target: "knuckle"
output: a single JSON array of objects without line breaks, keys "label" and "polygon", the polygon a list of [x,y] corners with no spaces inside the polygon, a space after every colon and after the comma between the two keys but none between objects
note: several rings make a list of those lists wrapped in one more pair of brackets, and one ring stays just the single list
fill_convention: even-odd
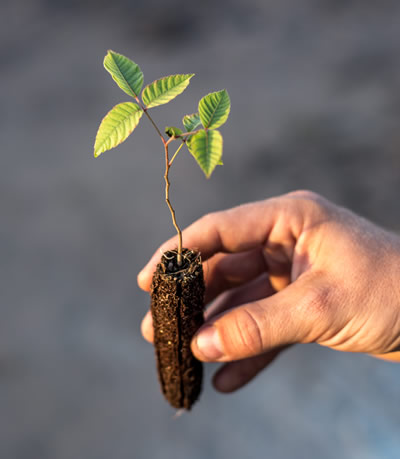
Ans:
[{"label": "knuckle", "polygon": [[211,212],[207,213],[201,217],[200,218],[195,224],[202,228],[208,230],[214,228],[217,224],[220,217],[220,211],[213,211],[215,212]]},{"label": "knuckle", "polygon": [[214,218],[215,213],[214,212],[211,212],[207,213],[200,218],[200,221],[204,223],[207,223],[213,220]]},{"label": "knuckle", "polygon": [[331,289],[329,285],[321,285],[314,282],[309,285],[303,297],[302,302],[300,306],[303,310],[303,314],[305,314],[314,322],[326,322],[332,314],[330,303]]},{"label": "knuckle", "polygon": [[299,200],[308,206],[313,208],[316,210],[320,211],[324,210],[327,206],[326,201],[322,196],[315,192],[308,190],[298,190],[288,194],[287,196],[293,199]]},{"label": "knuckle", "polygon": [[262,335],[259,320],[253,312],[247,308],[238,308],[233,316],[233,322],[229,328],[229,336],[227,340],[227,351],[238,358],[260,354],[263,349]]},{"label": "knuckle", "polygon": [[200,219],[197,223],[197,228],[201,230],[203,234],[207,234],[208,240],[215,240],[217,244],[215,245],[220,246],[221,244],[221,236],[220,231],[221,221],[221,217],[222,211],[211,212],[206,214],[202,217]]},{"label": "knuckle", "polygon": [[289,199],[296,202],[295,204],[296,210],[300,215],[304,216],[308,216],[308,221],[314,222],[319,221],[325,221],[330,219],[332,215],[333,209],[332,204],[320,195],[312,191],[304,190],[300,190],[294,192],[287,195]]},{"label": "knuckle", "polygon": [[304,290],[300,300],[295,308],[297,318],[303,325],[299,327],[297,340],[304,343],[319,342],[327,336],[335,323],[334,310],[332,297],[332,290],[329,285],[316,282],[310,282]]},{"label": "knuckle", "polygon": [[322,198],[320,195],[313,191],[304,189],[299,189],[301,190],[296,190],[287,194],[288,197],[292,197],[304,200],[313,201],[318,202]]}]

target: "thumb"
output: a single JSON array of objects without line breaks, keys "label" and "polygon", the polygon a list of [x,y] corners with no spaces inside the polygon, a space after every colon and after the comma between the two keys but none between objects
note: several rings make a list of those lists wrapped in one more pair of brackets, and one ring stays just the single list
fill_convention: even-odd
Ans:
[{"label": "thumb", "polygon": [[281,291],[267,298],[239,306],[213,318],[211,322],[206,322],[197,333],[192,342],[192,351],[198,359],[205,361],[231,361],[254,356],[269,351],[274,348],[301,342],[314,342],[329,329],[333,313],[327,303],[330,289],[319,281],[313,281],[314,276],[305,274]]}]

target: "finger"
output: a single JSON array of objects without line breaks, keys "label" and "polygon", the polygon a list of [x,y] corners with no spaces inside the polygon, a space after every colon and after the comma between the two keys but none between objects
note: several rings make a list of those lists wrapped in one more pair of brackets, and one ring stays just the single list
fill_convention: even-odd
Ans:
[{"label": "finger", "polygon": [[267,273],[264,274],[242,286],[230,290],[220,295],[206,310],[204,315],[207,322],[214,317],[224,312],[237,306],[256,301],[276,293],[269,281],[269,277]]},{"label": "finger", "polygon": [[[183,235],[184,245],[187,247],[196,248],[201,252],[203,262],[218,252],[233,253],[250,250],[262,246],[271,236],[272,230],[276,229],[276,239],[281,246],[287,244],[290,258],[293,251],[295,242],[301,231],[303,222],[302,215],[297,206],[291,204],[294,200],[288,199],[282,201],[278,199],[271,199],[264,201],[247,204],[224,211],[212,213],[201,218],[184,230]],[[149,291],[152,276],[160,257],[160,253],[175,248],[177,244],[177,237],[174,237],[161,246],[138,276],[138,284],[144,290]]]},{"label": "finger", "polygon": [[213,378],[213,384],[216,389],[221,392],[228,393],[232,392],[242,387],[252,380],[257,374],[273,362],[276,358],[285,348],[276,349],[260,355],[242,360],[226,363],[216,372]]},{"label": "finger", "polygon": [[400,362],[400,351],[396,351],[394,352],[393,352],[385,354],[369,354],[373,357],[384,360],[395,362]]},{"label": "finger", "polygon": [[141,324],[141,332],[143,336],[148,342],[153,343],[154,337],[153,322],[152,318],[151,311],[149,310],[144,317]]},{"label": "finger", "polygon": [[204,265],[204,271],[206,287],[205,303],[207,304],[216,298],[220,293],[246,283],[256,278],[262,273],[267,271],[267,264],[262,249],[257,249],[235,254],[225,254],[219,253],[208,260]]},{"label": "finger", "polygon": [[234,308],[212,319],[203,326],[195,336],[192,342],[192,351],[198,359],[205,361],[232,361],[258,355],[278,347],[299,342],[313,342],[328,331],[333,322],[334,309],[330,307],[328,300],[331,290],[329,286],[322,283],[313,274],[303,276],[283,290],[269,297]]},{"label": "finger", "polygon": [[[233,289],[225,294],[220,296],[205,312],[205,320],[209,320],[216,315],[221,313],[228,309],[238,305],[257,300],[271,295],[275,292],[269,282],[268,275],[265,274],[244,286]],[[152,316],[150,310],[149,310],[144,317],[141,324],[141,331],[143,336],[148,342],[153,343],[153,338],[154,334]]]}]

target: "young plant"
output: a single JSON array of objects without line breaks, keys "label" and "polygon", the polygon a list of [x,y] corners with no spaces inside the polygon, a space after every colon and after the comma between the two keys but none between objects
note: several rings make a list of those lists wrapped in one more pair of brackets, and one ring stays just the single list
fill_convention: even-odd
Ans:
[{"label": "young plant", "polygon": [[[208,179],[217,165],[222,164],[223,137],[217,129],[226,122],[230,111],[230,99],[226,90],[210,93],[199,101],[198,112],[183,116],[183,129],[171,126],[165,127],[164,136],[148,111],[155,107],[168,103],[185,90],[194,74],[177,74],[161,78],[149,84],[142,91],[143,81],[143,73],[138,65],[126,57],[109,50],[104,60],[104,66],[119,87],[135,101],[124,102],[113,107],[103,119],[97,132],[94,149],[95,158],[125,141],[137,126],[144,113],[153,126],[162,143],[165,161],[165,200],[170,211],[173,223],[178,235],[178,246],[176,251],[170,251],[163,255],[153,278],[151,297],[151,309],[153,317],[155,344],[159,376],[163,393],[174,407],[189,409],[199,395],[201,388],[202,367],[200,362],[195,359],[190,350],[190,340],[203,321],[204,295],[204,282],[200,254],[195,251],[183,248],[182,233],[175,216],[175,211],[171,204],[169,192],[170,186],[169,171],[182,147],[186,146]],[[174,143],[180,144],[170,158],[170,147]]]}]

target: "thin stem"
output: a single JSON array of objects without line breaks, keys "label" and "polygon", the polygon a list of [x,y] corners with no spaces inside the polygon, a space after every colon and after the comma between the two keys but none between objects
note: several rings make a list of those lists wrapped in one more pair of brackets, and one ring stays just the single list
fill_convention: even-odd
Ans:
[{"label": "thin stem", "polygon": [[176,221],[175,212],[170,202],[169,197],[169,190],[170,186],[169,177],[169,173],[170,165],[168,149],[169,144],[172,138],[164,143],[165,149],[165,162],[166,166],[165,170],[165,174],[164,176],[166,185],[165,190],[165,200],[171,213],[173,224],[178,234],[178,251],[177,260],[178,266],[182,266],[182,233]]},{"label": "thin stem", "polygon": [[189,132],[182,133],[178,136],[180,137],[184,137],[192,135],[197,133],[201,131],[203,129],[197,129],[197,130]]},{"label": "thin stem", "polygon": [[136,100],[139,105],[142,109],[143,111],[150,121],[160,137],[164,145],[166,141],[165,140],[159,129],[152,118],[148,112],[148,109],[145,107],[143,105],[138,97],[137,96]]},{"label": "thin stem", "polygon": [[143,109],[145,114],[146,114],[149,120],[150,120],[157,132],[164,144],[165,142],[165,140],[163,136],[153,120],[149,114],[146,108],[144,109]]},{"label": "thin stem", "polygon": [[169,170],[173,160],[176,156],[180,148],[178,149],[170,163],[168,149],[169,143],[176,139],[173,137],[167,140],[166,141],[155,123],[149,114],[146,107],[145,108],[137,96],[136,98],[137,102],[150,121],[160,137],[165,149],[165,157],[166,167],[164,176],[166,185],[165,190],[165,199],[171,214],[173,224],[178,234],[178,249],[177,260],[178,266],[182,266],[182,233],[176,221],[175,212],[170,202],[169,197],[169,190],[170,186],[169,177]]},{"label": "thin stem", "polygon": [[171,166],[175,158],[181,149],[184,145],[185,144],[183,140],[181,144],[178,148],[169,162],[169,166]]}]

